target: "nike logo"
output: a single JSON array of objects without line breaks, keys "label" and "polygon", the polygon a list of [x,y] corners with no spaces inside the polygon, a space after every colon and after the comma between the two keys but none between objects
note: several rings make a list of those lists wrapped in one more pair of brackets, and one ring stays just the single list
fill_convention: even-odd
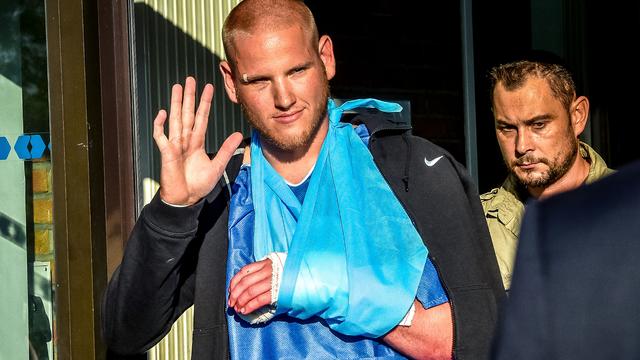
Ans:
[{"label": "nike logo", "polygon": [[430,167],[434,166],[443,156],[440,156],[431,160],[427,160],[426,156],[424,160],[424,161],[427,166]]}]

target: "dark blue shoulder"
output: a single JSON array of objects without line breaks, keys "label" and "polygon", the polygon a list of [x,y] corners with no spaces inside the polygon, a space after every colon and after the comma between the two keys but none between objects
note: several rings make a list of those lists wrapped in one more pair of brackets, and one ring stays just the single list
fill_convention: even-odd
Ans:
[{"label": "dark blue shoulder", "polygon": [[365,124],[368,130],[371,135],[381,131],[392,130],[406,131],[412,129],[410,119],[408,119],[401,113],[392,113],[384,112],[371,108],[358,108],[352,112],[344,113],[341,121],[350,123],[356,125]]}]

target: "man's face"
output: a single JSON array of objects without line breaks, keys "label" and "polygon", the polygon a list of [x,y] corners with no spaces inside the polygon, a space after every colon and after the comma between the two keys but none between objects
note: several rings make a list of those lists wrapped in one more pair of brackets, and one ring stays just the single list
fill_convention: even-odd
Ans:
[{"label": "man's face", "polygon": [[547,81],[536,77],[530,77],[523,86],[512,91],[507,91],[500,82],[493,91],[493,105],[497,139],[506,165],[510,172],[525,186],[536,188],[546,188],[567,173],[574,162],[578,152],[578,134],[572,125],[569,112],[558,99],[554,98]]},{"label": "man's face", "polygon": [[317,44],[312,44],[308,35],[297,26],[292,26],[287,29],[256,34],[238,36],[234,42],[236,67],[234,81],[236,101],[240,103],[245,114],[251,123],[261,134],[263,138],[280,150],[289,151],[304,149],[313,141],[326,116],[326,106],[329,93],[327,72],[323,60],[318,54]]}]

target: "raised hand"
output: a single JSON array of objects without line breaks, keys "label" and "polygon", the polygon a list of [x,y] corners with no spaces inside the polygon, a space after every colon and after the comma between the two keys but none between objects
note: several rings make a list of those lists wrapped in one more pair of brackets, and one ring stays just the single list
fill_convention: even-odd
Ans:
[{"label": "raised hand", "polygon": [[163,201],[176,205],[191,205],[197,202],[211,191],[222,175],[227,164],[242,140],[242,134],[237,132],[230,135],[221,146],[214,158],[210,159],[204,148],[206,130],[214,89],[211,84],[207,84],[203,90],[197,112],[195,112],[195,78],[187,77],[185,83],[183,97],[183,89],[181,85],[175,84],[172,89],[171,101],[169,117],[169,138],[164,134],[164,126],[167,116],[165,110],[160,110],[154,121],[154,131],[153,136],[161,155],[160,196]]}]

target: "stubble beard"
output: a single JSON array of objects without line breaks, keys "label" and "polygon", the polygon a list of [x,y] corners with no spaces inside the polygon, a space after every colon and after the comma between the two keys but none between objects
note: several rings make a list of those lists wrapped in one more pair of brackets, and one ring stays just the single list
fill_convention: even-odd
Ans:
[{"label": "stubble beard", "polygon": [[[567,146],[555,159],[551,160],[547,158],[537,158],[530,154],[526,154],[515,160],[513,164],[510,168],[512,173],[516,178],[520,184],[526,187],[541,188],[546,188],[554,183],[568,172],[578,155],[579,149],[579,141],[571,135],[568,139]],[[531,172],[520,174],[516,173],[516,167],[525,163],[534,163],[537,162],[547,164],[548,170],[537,176]]]},{"label": "stubble beard", "polygon": [[266,142],[278,149],[285,152],[292,152],[309,147],[315,138],[327,114],[327,104],[329,96],[329,91],[328,80],[324,80],[322,96],[317,106],[312,112],[312,120],[307,128],[303,129],[301,133],[293,136],[284,136],[273,129],[269,129],[256,113],[251,112],[241,101],[240,103],[243,114],[254,128],[260,133],[261,140]]}]

